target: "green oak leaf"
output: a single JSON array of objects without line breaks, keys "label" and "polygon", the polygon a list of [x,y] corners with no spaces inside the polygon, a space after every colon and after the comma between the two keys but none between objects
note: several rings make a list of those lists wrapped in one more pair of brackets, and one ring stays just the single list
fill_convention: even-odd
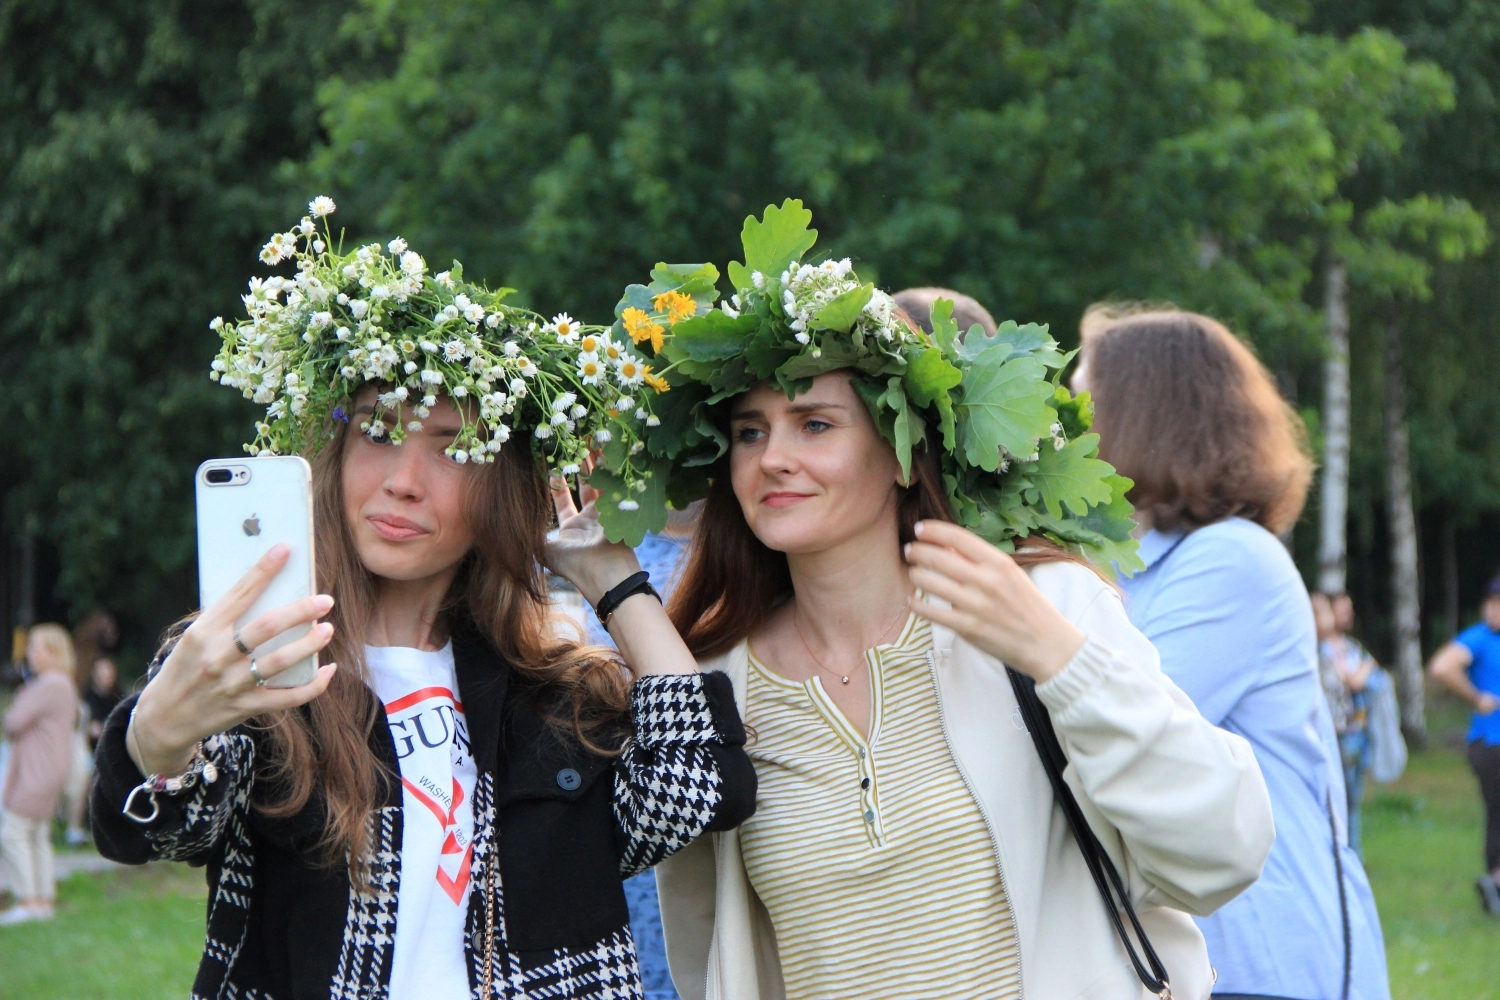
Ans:
[{"label": "green oak leaf", "polygon": [[669,392],[656,395],[652,402],[652,410],[660,422],[658,426],[644,428],[645,440],[652,454],[674,458],[687,449],[691,449],[703,443],[703,437],[696,427],[696,413],[710,393],[707,387],[693,381],[675,378],[674,374],[668,377],[674,387]]},{"label": "green oak leaf", "polygon": [[[653,463],[644,481],[647,488],[642,492],[628,491],[622,478],[606,467],[600,466],[589,477],[588,484],[601,492],[597,505],[601,526],[610,542],[623,542],[632,547],[639,546],[647,533],[661,532],[667,524],[666,494],[671,462],[659,459]],[[619,502],[627,499],[635,501],[639,509],[631,511],[619,509]]]},{"label": "green oak leaf", "polygon": [[930,317],[934,339],[944,354],[950,357],[955,356],[959,333],[956,323],[952,318],[953,302],[947,299],[939,298],[933,304]]},{"label": "green oak leaf", "polygon": [[814,357],[810,350],[806,350],[786,362],[777,369],[776,375],[784,381],[812,378],[822,374],[855,365],[859,357],[852,345],[844,342],[829,340],[823,344],[821,357]]},{"label": "green oak leaf", "polygon": [[1107,480],[1115,471],[1108,463],[1093,457],[1097,452],[1099,437],[1095,434],[1086,434],[1058,450],[1044,442],[1037,462],[1028,464],[1027,476],[1050,515],[1061,518],[1065,509],[1078,517],[1085,515],[1090,506],[1110,502],[1113,495],[1111,484]]},{"label": "green oak leaf", "polygon": [[1001,447],[1016,456],[1026,456],[1034,449],[1037,439],[1046,434],[1055,419],[1055,411],[1046,403],[1054,388],[1045,379],[1045,366],[1031,356],[1004,361],[1005,351],[993,351],[985,354],[967,370],[961,384],[962,396],[956,407],[959,416],[957,442],[967,464],[993,472],[999,469]]},{"label": "green oak leaf", "polygon": [[744,356],[750,374],[758,381],[768,379],[775,373],[778,368],[794,356],[797,352],[780,341],[772,324],[762,323],[745,347]]},{"label": "green oak leaf", "polygon": [[670,507],[679,511],[686,510],[691,503],[706,496],[712,481],[711,469],[706,464],[695,466],[679,466],[672,469],[667,488],[667,500]]},{"label": "green oak leaf", "polygon": [[913,403],[920,407],[936,406],[938,412],[944,447],[951,451],[955,446],[955,417],[950,390],[959,386],[963,377],[962,371],[948,361],[940,348],[927,348],[909,362],[903,380],[907,392]]},{"label": "green oak leaf", "polygon": [[1094,409],[1090,393],[1086,391],[1073,394],[1066,387],[1058,386],[1048,404],[1057,411],[1059,421],[1066,437],[1070,439],[1081,436],[1089,431],[1093,423]]},{"label": "green oak leaf", "polygon": [[712,303],[717,297],[718,270],[712,263],[692,264],[669,264],[660,261],[650,272],[652,280],[650,288],[653,293],[676,290],[699,301]]},{"label": "green oak leaf", "polygon": [[980,356],[1002,345],[1009,345],[1007,359],[1034,357],[1049,368],[1060,369],[1066,364],[1067,356],[1058,351],[1056,343],[1051,337],[1047,325],[1031,323],[1022,326],[1009,319],[999,325],[995,334],[991,336],[975,336],[972,327],[958,348],[960,356],[971,361],[977,360]]},{"label": "green oak leaf", "polygon": [[816,330],[829,330],[840,333],[847,333],[858,320],[861,313],[872,297],[874,290],[873,284],[864,284],[839,295],[826,303],[812,319],[812,328]]},{"label": "green oak leaf", "polygon": [[752,287],[751,273],[758,271],[765,275],[768,282],[776,282],[789,264],[800,259],[815,243],[818,231],[809,228],[813,215],[800,200],[787,198],[780,207],[768,205],[760,221],[749,215],[745,220],[742,232],[745,263],[731,262],[727,268],[732,284],[741,289]]}]

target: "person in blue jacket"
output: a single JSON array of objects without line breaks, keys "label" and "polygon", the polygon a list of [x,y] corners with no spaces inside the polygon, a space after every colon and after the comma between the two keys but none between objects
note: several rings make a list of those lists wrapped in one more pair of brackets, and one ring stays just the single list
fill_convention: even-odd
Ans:
[{"label": "person in blue jacket", "polygon": [[1277,838],[1259,882],[1211,916],[1197,920],[1218,975],[1214,997],[1292,1000],[1386,1000],[1390,996],[1379,916],[1360,858],[1349,842],[1340,750],[1319,678],[1316,630],[1307,589],[1281,540],[1301,512],[1312,471],[1301,424],[1253,353],[1223,326],[1208,317],[1169,309],[1148,311],[1096,307],[1086,314],[1074,389],[1091,391],[1103,458],[1132,480],[1144,569],[1121,582],[1131,620],[1160,650],[1162,670],[1190,696],[1206,719],[1250,741],[1270,791]]},{"label": "person in blue jacket", "polygon": [[1468,735],[1468,758],[1479,782],[1486,813],[1485,860],[1486,872],[1475,881],[1482,907],[1491,915],[1500,915],[1500,710],[1500,625],[1500,574],[1488,584],[1482,611],[1482,621],[1465,630],[1436,653],[1430,663],[1430,675],[1474,707]]}]

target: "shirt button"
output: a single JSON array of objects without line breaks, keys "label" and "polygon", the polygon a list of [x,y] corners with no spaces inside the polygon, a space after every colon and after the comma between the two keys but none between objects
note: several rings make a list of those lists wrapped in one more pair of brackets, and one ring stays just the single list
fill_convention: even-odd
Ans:
[{"label": "shirt button", "polygon": [[863,789],[867,789],[870,787],[871,783],[870,779],[867,777],[861,779],[860,786]]},{"label": "shirt button", "polygon": [[859,750],[859,757],[862,758],[866,757],[866,749],[862,747]]},{"label": "shirt button", "polygon": [[875,813],[871,810],[867,810],[864,814],[864,818],[867,823],[874,823]]},{"label": "shirt button", "polygon": [[564,768],[557,773],[556,777],[556,781],[560,788],[567,791],[572,791],[577,789],[581,784],[581,776],[575,769],[569,768]]}]

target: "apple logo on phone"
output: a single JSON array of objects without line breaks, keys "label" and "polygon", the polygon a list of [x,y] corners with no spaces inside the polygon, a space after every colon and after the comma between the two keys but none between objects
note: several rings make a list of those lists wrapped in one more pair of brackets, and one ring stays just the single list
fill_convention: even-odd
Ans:
[{"label": "apple logo on phone", "polygon": [[260,524],[257,516],[253,515],[242,522],[242,528],[244,532],[247,536],[258,536],[260,532]]}]

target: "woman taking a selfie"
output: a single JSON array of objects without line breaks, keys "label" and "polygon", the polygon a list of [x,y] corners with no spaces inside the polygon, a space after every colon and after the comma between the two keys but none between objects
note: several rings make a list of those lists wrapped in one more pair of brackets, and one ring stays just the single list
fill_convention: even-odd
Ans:
[{"label": "woman taking a selfie", "polygon": [[[235,625],[287,559],[285,546],[270,550],[229,594],[199,615],[165,647],[143,692],[112,714],[101,741],[93,807],[96,840],[106,856],[134,864],[165,857],[209,867],[208,935],[193,995],[327,998],[610,997],[639,995],[640,983],[621,882],[706,831],[733,827],[753,809],[754,779],[727,681],[698,672],[626,546],[607,542],[589,503],[579,512],[565,488],[550,495],[532,440],[567,468],[583,457],[621,393],[574,378],[579,330],[566,315],[546,324],[445,273],[432,277],[402,243],[330,255],[305,227],[274,240],[263,257],[297,256],[297,281],[252,283],[249,319],[228,329],[216,375],[271,406],[254,447],[294,452],[321,438],[314,468],[319,595]],[[543,564],[571,581],[599,610],[624,658],[559,637],[542,585]],[[312,683],[290,689],[264,685],[291,664],[321,650],[323,663]],[[317,622],[306,636],[256,658],[255,649],[295,625]],[[548,540],[554,502],[560,530]]]},{"label": "woman taking a selfie", "polygon": [[[759,235],[805,226],[810,217],[794,202],[745,223],[746,264],[728,307],[676,323],[662,353],[730,399],[720,406],[702,392],[705,419],[717,419],[727,440],[670,613],[703,668],[727,673],[754,739],[749,750],[760,780],[757,812],[738,829],[706,837],[657,868],[673,980],[684,998],[1130,997],[1169,988],[1176,998],[1206,998],[1213,976],[1189,912],[1208,913],[1253,882],[1273,836],[1263,785],[1244,741],[1209,726],[1158,669],[1153,649],[1129,624],[1114,589],[1058,541],[1105,542],[1074,516],[1089,512],[1116,537],[1128,539],[1128,524],[1075,405],[1045,375],[1063,362],[1043,330],[1006,324],[993,340],[973,331],[962,346],[945,309],[936,310],[932,339],[906,324],[883,294],[859,283],[845,261],[798,265],[814,234],[804,232],[797,253],[779,260]],[[1059,805],[1017,698],[1032,681],[1067,755],[1066,784],[1122,880],[1154,954],[1134,968]],[[1058,513],[1019,495],[1022,475],[1045,483]],[[1010,428],[986,422],[973,411],[998,404],[1007,391]],[[739,354],[707,347],[732,331],[757,349]],[[1022,539],[1016,528],[1047,516],[1049,528]],[[1072,468],[1071,485],[1045,478]]]},{"label": "woman taking a selfie", "polygon": [[1316,629],[1305,585],[1279,535],[1290,531],[1301,511],[1312,470],[1299,421],[1258,359],[1227,328],[1209,317],[1169,309],[1135,312],[1119,307],[1097,307],[1086,314],[1073,388],[1093,394],[1102,455],[1135,483],[1130,495],[1144,532],[1139,552],[1148,567],[1123,584],[1132,620],[1160,651],[1162,669],[1189,695],[1208,720],[1248,740],[1264,773],[1275,817],[1276,840],[1259,882],[1218,912],[1198,920],[1219,975],[1216,997],[1387,1000],[1389,989],[1378,914],[1359,856],[1349,841],[1341,755],[1319,675]]}]

